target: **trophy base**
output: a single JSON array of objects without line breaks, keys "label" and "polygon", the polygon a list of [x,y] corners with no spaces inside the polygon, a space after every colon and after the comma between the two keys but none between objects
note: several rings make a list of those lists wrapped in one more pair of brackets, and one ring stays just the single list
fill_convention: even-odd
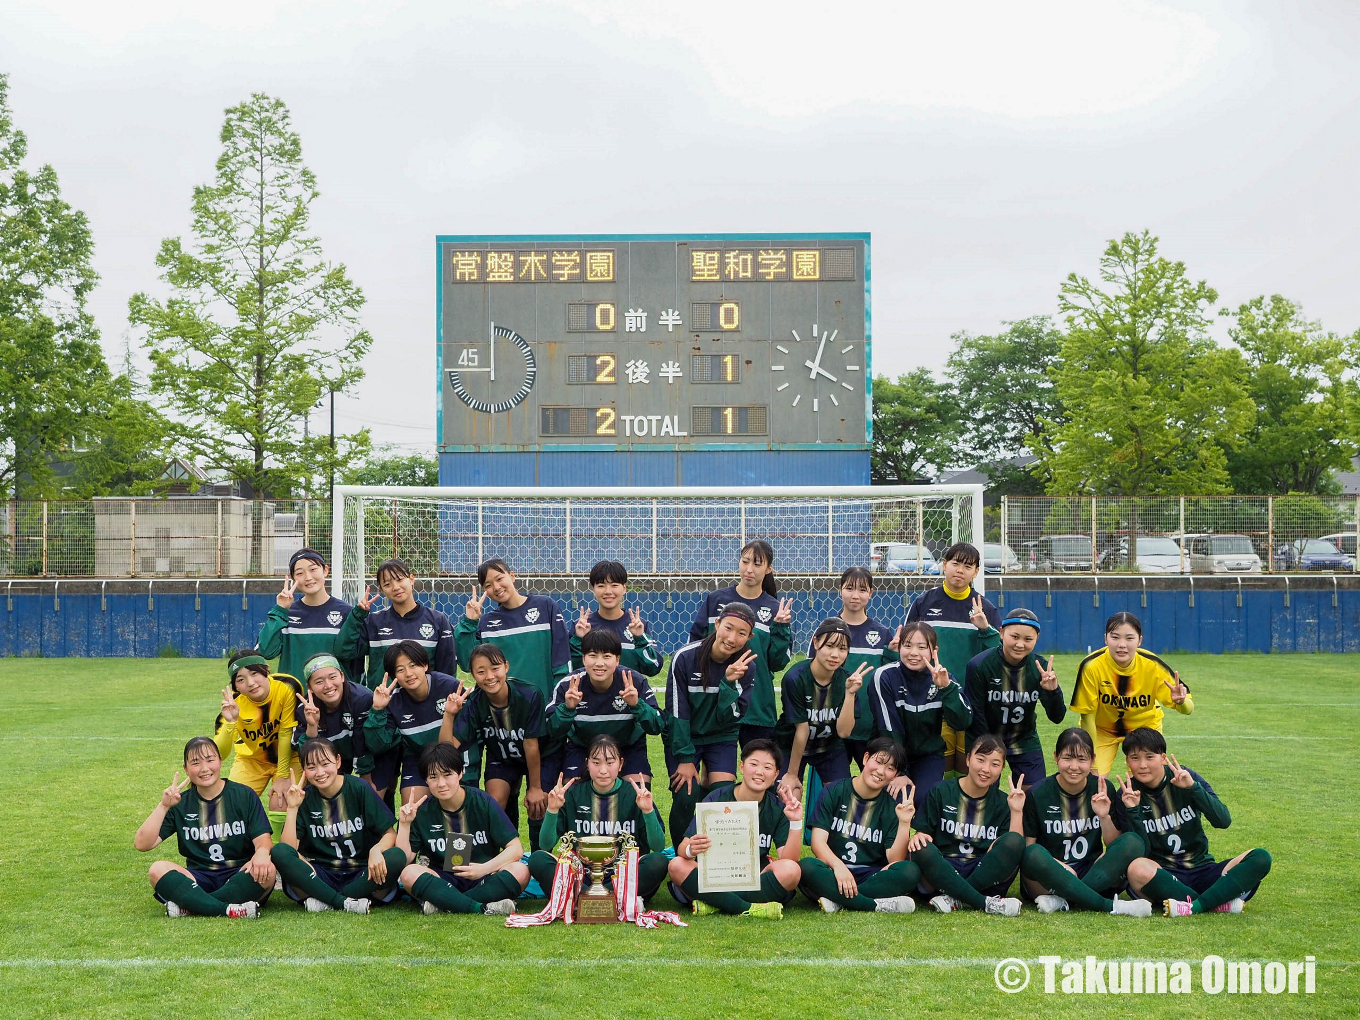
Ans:
[{"label": "trophy base", "polygon": [[612,893],[607,893],[603,896],[582,894],[578,901],[575,921],[579,923],[604,923],[617,922],[616,903]]}]

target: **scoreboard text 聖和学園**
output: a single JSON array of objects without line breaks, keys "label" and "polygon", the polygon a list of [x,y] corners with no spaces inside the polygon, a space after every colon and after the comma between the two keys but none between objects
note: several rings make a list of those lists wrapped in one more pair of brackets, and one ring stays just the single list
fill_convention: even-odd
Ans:
[{"label": "scoreboard text \u8056\u548c\u5b66\u5712", "polygon": [[442,237],[437,238],[441,454],[460,452],[810,450],[868,451],[870,368],[868,235],[862,234],[702,237]]}]

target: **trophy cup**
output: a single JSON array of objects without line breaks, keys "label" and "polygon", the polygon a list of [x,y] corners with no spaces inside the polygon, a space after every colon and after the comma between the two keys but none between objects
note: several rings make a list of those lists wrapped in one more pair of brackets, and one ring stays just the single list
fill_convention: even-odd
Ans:
[{"label": "trophy cup", "polygon": [[593,836],[587,835],[576,838],[575,852],[590,869],[590,885],[580,893],[577,905],[576,918],[577,923],[605,923],[618,921],[615,897],[612,891],[606,889],[603,880],[606,867],[615,861],[620,852],[619,840],[612,836]]}]

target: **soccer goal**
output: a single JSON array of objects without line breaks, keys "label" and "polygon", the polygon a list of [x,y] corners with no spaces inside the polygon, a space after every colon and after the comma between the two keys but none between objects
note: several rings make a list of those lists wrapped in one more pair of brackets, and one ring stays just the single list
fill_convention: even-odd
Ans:
[{"label": "soccer goal", "polygon": [[840,610],[836,579],[847,566],[868,566],[875,575],[875,596],[869,612],[882,621],[901,620],[912,593],[939,583],[939,556],[954,541],[982,542],[983,487],[976,485],[897,486],[876,487],[666,488],[575,489],[336,486],[333,508],[332,561],[334,594],[352,604],[373,581],[376,566],[387,558],[402,558],[417,577],[421,595],[456,620],[472,588],[478,563],[499,556],[515,571],[524,590],[553,595],[570,615],[591,599],[585,575],[601,558],[621,561],[630,573],[630,604],[638,605],[662,648],[679,648],[706,592],[734,583],[740,550],[749,540],[764,539],[773,546],[779,593],[794,598],[794,648],[805,645],[818,621]]}]

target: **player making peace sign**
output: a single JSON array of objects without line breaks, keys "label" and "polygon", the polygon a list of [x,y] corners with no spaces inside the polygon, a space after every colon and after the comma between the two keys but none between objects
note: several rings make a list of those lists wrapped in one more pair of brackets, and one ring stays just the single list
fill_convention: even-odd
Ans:
[{"label": "player making peace sign", "polygon": [[1005,896],[1017,872],[1024,848],[1023,829],[1024,789],[1013,773],[1006,793],[997,786],[1005,765],[1005,746],[999,737],[990,733],[976,738],[966,756],[967,772],[958,778],[944,779],[930,792],[910,843],[911,858],[921,870],[923,891],[934,894],[929,903],[942,914],[967,906],[991,914],[1014,916],[1020,912],[1021,900]]},{"label": "player making peace sign", "polygon": [[[801,790],[804,763],[813,768],[824,786],[850,777],[849,760],[844,740],[854,729],[857,692],[870,667],[866,661],[852,674],[843,666],[850,651],[850,629],[841,619],[832,617],[820,623],[812,638],[813,656],[796,664],[788,670],[781,682],[783,710],[776,732],[780,746],[789,748],[787,783],[797,792]],[[853,692],[849,682],[852,675],[855,679]]]},{"label": "player making peace sign", "polygon": [[1058,736],[1055,751],[1055,773],[1027,791],[1022,823],[1027,844],[1021,860],[1022,887],[1042,914],[1075,908],[1129,916],[1151,916],[1148,901],[1119,899],[1129,865],[1143,853],[1143,840],[1139,834],[1123,830],[1130,823],[1118,803],[1119,789],[1102,774],[1093,773],[1094,747],[1088,732],[1072,726]]},{"label": "player making peace sign", "polygon": [[737,784],[720,786],[705,797],[705,803],[758,802],[760,851],[763,865],[758,889],[733,893],[699,892],[697,858],[712,846],[707,834],[699,834],[693,820],[668,867],[673,895],[682,903],[691,901],[694,914],[726,913],[778,919],[796,891],[801,874],[798,862],[802,850],[803,808],[798,796],[790,789],[776,791],[776,781],[783,767],[781,752],[773,741],[756,739],[742,748],[741,782]]},{"label": "player making peace sign", "polygon": [[619,637],[621,647],[620,664],[647,677],[656,677],[662,670],[662,656],[648,634],[640,609],[635,606],[624,608],[624,600],[627,594],[628,573],[623,564],[612,560],[602,560],[593,565],[589,574],[589,583],[598,608],[592,612],[583,602],[569,636],[571,663],[574,671],[583,668],[581,640],[593,629],[609,629]]},{"label": "player making peace sign", "polygon": [[270,861],[270,825],[258,796],[248,787],[221,777],[222,759],[214,739],[202,735],[187,742],[183,754],[184,780],[177,769],[170,786],[163,791],[160,801],[134,835],[134,847],[143,853],[152,850],[173,833],[186,865],[160,860],[151,865],[148,876],[156,899],[164,904],[168,917],[192,915],[253,918],[274,887],[275,871]]},{"label": "player making peace sign", "polygon": [[562,747],[562,773],[569,778],[584,775],[586,751],[597,735],[605,734],[614,738],[623,749],[623,775],[630,780],[650,782],[652,774],[648,757],[647,736],[660,734],[665,724],[655,697],[646,679],[621,664],[621,645],[616,632],[605,628],[593,628],[580,640],[584,669],[558,681],[547,708],[547,734],[554,747]]},{"label": "player making peace sign", "polygon": [[901,661],[880,667],[874,674],[870,700],[878,732],[901,745],[906,756],[904,772],[913,781],[916,809],[919,816],[929,792],[943,779],[946,767],[946,745],[941,728],[947,723],[962,732],[972,723],[972,713],[960,685],[939,660],[937,633],[930,624],[908,623],[899,631]]},{"label": "player making peace sign", "polygon": [[461,685],[454,677],[431,670],[425,648],[414,641],[402,641],[387,649],[384,657],[388,672],[373,693],[372,707],[364,724],[364,741],[376,755],[396,748],[401,752],[400,775],[403,802],[410,802],[427,792],[419,773],[418,762],[420,750],[438,740],[448,697],[467,697]]},{"label": "player making peace sign", "polygon": [[1187,687],[1176,672],[1157,656],[1141,648],[1142,623],[1133,613],[1119,612],[1110,616],[1105,625],[1105,648],[1085,657],[1078,666],[1070,708],[1081,715],[1081,724],[1092,736],[1096,751],[1095,768],[1099,773],[1108,773],[1126,734],[1139,727],[1162,728],[1163,706],[1169,706],[1181,714],[1190,715],[1195,708]]},{"label": "player making peace sign", "polygon": [[1037,706],[1041,704],[1050,722],[1061,723],[1067,711],[1051,655],[1045,663],[1034,652],[1040,631],[1040,624],[1035,614],[1024,608],[1011,609],[1001,624],[1001,645],[978,654],[967,663],[964,686],[965,698],[972,712],[972,721],[968,729],[970,740],[989,732],[999,735],[1006,745],[1006,755],[1012,774],[1021,777],[1027,789],[1042,783],[1046,774],[1037,728]]},{"label": "player making peace sign", "polygon": [[725,605],[740,603],[751,611],[753,623],[749,645],[755,653],[755,675],[748,707],[740,723],[739,736],[743,745],[748,739],[772,737],[779,710],[774,693],[773,675],[788,666],[790,660],[792,599],[779,599],[773,568],[774,553],[770,544],[762,539],[745,543],[740,552],[737,584],[708,594],[700,608],[690,629],[691,642],[699,642],[714,629]]},{"label": "player making peace sign", "polygon": [[757,673],[758,653],[748,646],[757,625],[754,612],[742,601],[731,601],[719,613],[713,630],[702,640],[686,645],[672,655],[666,691],[667,726],[664,733],[666,761],[673,796],[669,822],[672,839],[682,839],[689,825],[695,803],[705,795],[705,787],[735,781],[738,731],[750,701]]},{"label": "player making peace sign", "polygon": [[502,915],[514,912],[515,900],[529,880],[529,869],[521,862],[524,846],[501,806],[488,793],[461,785],[462,755],[451,744],[441,742],[424,747],[419,760],[421,776],[431,793],[400,809],[396,845],[409,862],[401,872],[400,883],[414,899],[422,903],[424,913],[448,912]]}]

